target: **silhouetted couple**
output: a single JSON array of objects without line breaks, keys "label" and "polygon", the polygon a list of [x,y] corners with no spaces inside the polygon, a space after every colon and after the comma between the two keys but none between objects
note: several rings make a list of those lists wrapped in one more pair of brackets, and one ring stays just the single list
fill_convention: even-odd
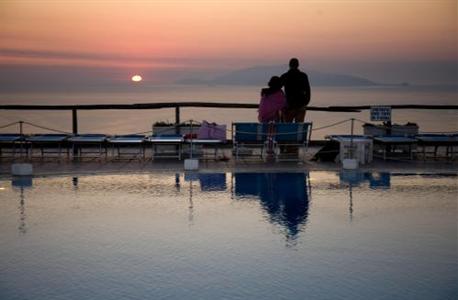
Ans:
[{"label": "silhouetted couple", "polygon": [[[272,121],[277,122],[281,121],[286,122],[304,122],[306,111],[306,107],[310,101],[311,95],[311,91],[308,76],[303,72],[299,70],[299,62],[297,58],[292,58],[289,62],[289,70],[280,77],[273,75],[268,84],[268,88],[261,89],[261,99],[258,112],[258,120],[261,122],[268,122]],[[281,88],[284,87],[284,92]]]}]

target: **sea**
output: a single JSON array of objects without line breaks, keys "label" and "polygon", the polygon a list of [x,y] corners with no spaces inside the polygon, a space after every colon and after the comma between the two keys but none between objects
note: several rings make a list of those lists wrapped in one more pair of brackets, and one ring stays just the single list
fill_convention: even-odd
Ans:
[{"label": "sea", "polygon": [[[57,104],[61,105],[82,104],[121,104],[194,101],[240,103],[259,103],[261,86],[195,85],[181,85],[173,84],[134,88],[127,90],[117,90],[109,89],[86,92],[74,90],[70,91],[10,92],[0,92],[0,104]],[[311,106],[358,105],[430,104],[457,105],[457,86],[369,86],[367,87],[312,87]],[[78,111],[78,128],[80,133],[130,134],[150,131],[155,122],[175,122],[175,110],[171,108],[152,110],[110,110]],[[18,121],[25,121],[41,127],[36,127],[26,124],[23,129],[26,134],[50,132],[50,129],[66,132],[72,132],[72,120],[70,111],[20,111],[0,110],[0,127]],[[458,110],[404,110],[392,111],[392,122],[397,124],[416,123],[419,127],[419,131],[425,133],[458,132]],[[363,122],[370,122],[370,114],[368,110],[357,113],[325,112],[308,111],[305,120],[313,123],[312,140],[322,139],[331,134],[349,134],[351,129],[350,121],[334,126],[327,126],[355,117],[354,134],[362,133]],[[192,120],[198,122],[206,121],[227,125],[229,138],[232,122],[257,122],[257,109],[187,108],[181,108],[181,122]],[[0,133],[14,133],[19,131],[18,124],[0,129]]]}]

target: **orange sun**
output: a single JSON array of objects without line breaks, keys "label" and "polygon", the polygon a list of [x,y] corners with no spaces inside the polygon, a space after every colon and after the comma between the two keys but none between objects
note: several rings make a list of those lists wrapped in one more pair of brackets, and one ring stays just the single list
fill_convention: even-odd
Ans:
[{"label": "orange sun", "polygon": [[142,81],[142,77],[139,75],[135,75],[131,77],[131,80],[134,82],[138,82]]}]

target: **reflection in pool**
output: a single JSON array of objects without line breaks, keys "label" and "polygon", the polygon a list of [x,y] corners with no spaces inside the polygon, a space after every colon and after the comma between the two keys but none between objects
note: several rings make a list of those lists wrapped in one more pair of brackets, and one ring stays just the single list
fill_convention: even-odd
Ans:
[{"label": "reflection in pool", "polygon": [[285,227],[287,232],[287,238],[294,240],[307,220],[309,204],[309,188],[307,180],[309,174],[303,173],[235,173],[235,194],[237,198],[241,198],[253,196],[259,200],[263,209],[267,212],[270,222],[277,223]]},{"label": "reflection in pool", "polygon": [[457,297],[457,257],[456,196],[458,191],[456,174],[439,175],[345,172],[305,172],[299,173],[167,173],[65,177],[19,178],[0,181],[0,299],[334,299],[453,299]]}]

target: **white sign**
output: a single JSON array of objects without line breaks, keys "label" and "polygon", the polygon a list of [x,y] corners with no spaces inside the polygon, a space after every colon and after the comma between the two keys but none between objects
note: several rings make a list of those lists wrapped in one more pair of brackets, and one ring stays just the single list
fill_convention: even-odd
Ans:
[{"label": "white sign", "polygon": [[371,115],[371,121],[391,121],[391,107],[389,106],[372,106],[371,109],[370,113]]}]

